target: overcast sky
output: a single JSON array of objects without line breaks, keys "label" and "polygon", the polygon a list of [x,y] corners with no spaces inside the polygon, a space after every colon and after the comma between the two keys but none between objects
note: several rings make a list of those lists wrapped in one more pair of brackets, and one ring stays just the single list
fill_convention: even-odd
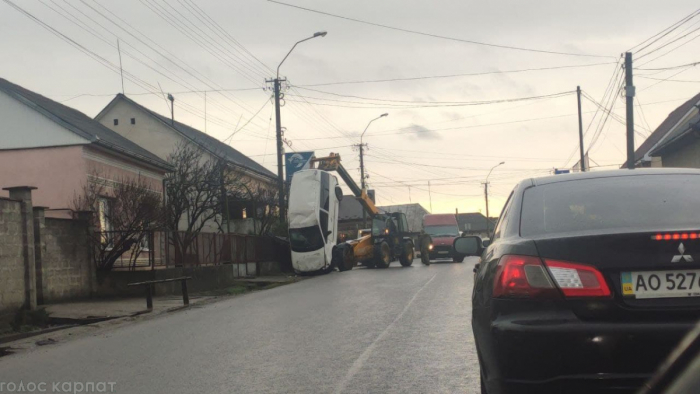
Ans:
[{"label": "overcast sky", "polygon": [[[359,182],[359,155],[352,147],[369,121],[387,111],[390,115],[373,123],[363,139],[369,146],[365,162],[380,205],[419,202],[430,210],[428,183],[431,179],[432,212],[484,212],[483,181],[490,167],[506,161],[491,174],[491,215],[497,214],[514,184],[525,177],[546,175],[551,169],[574,165],[577,159],[576,94],[516,102],[509,100],[575,91],[577,85],[600,102],[615,70],[620,54],[692,13],[697,7],[696,1],[534,1],[286,0],[289,4],[408,30],[470,41],[588,56],[577,56],[507,49],[409,33],[331,17],[261,0],[121,0],[2,0],[0,8],[0,76],[94,116],[122,89],[119,74],[108,67],[120,64],[115,40],[120,39],[126,94],[151,109],[167,115],[168,108],[159,90],[175,94],[175,119],[204,130],[205,89],[207,98],[207,132],[223,140],[239,129],[227,142],[276,173],[273,107],[264,83],[294,43],[321,30],[329,35],[300,44],[280,69],[293,88],[286,91],[281,120],[294,150],[315,150],[318,156],[340,151],[345,165]],[[636,71],[637,96],[642,107],[635,108],[636,146],[676,107],[699,91],[700,77],[697,67],[664,71]],[[639,68],[660,68],[697,62],[699,16],[637,55]],[[592,147],[597,121],[590,128],[585,140],[593,164],[607,169],[624,162],[625,126],[610,118]],[[483,73],[491,74],[383,82],[336,83]],[[583,98],[584,129],[590,125],[596,106]],[[592,66],[509,73],[496,72],[571,65]],[[95,54],[89,56],[56,35],[56,31]],[[26,10],[55,33],[10,6],[9,1]],[[618,96],[614,111],[624,120],[624,99]],[[686,37],[644,57],[640,56],[689,32]]]}]

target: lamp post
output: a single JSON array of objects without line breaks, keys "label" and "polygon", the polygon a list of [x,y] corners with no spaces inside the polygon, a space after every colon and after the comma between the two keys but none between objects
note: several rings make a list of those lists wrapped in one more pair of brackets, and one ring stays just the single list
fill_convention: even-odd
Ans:
[{"label": "lamp post", "polygon": [[279,71],[281,66],[298,44],[317,37],[325,37],[328,33],[324,31],[315,33],[310,37],[296,42],[277,67],[276,76],[273,80],[267,80],[268,83],[273,83],[274,94],[275,98],[276,133],[277,147],[278,184],[280,218],[285,218],[286,214],[283,167],[283,146],[280,107],[280,101],[281,81],[279,75]]},{"label": "lamp post", "polygon": [[489,209],[488,190],[488,186],[489,184],[488,179],[492,171],[497,167],[501,165],[505,164],[505,162],[500,162],[500,163],[492,167],[487,175],[486,179],[484,183],[485,198],[486,208],[486,228],[487,234],[490,234],[490,229]]},{"label": "lamp post", "polygon": [[[365,190],[365,176],[363,156],[364,149],[365,145],[363,142],[363,137],[366,132],[371,124],[373,122],[384,117],[388,116],[388,113],[384,113],[378,117],[371,120],[369,122],[364,130],[361,134],[360,139],[360,144],[358,145],[359,149],[360,157],[361,183],[361,188],[364,193]],[[366,228],[366,213],[363,209],[363,223]]]}]

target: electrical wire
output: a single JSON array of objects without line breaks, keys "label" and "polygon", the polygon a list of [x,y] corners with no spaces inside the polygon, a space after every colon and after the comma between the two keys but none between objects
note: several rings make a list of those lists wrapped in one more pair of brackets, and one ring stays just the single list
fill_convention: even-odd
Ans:
[{"label": "electrical wire", "polygon": [[386,25],[343,16],[313,9],[299,6],[274,0],[266,0],[268,1],[277,4],[305,11],[363,24],[401,32],[458,42],[497,48],[538,53],[559,55],[583,57],[609,58],[613,56],[600,55],[580,53],[562,52],[504,45],[495,44],[470,40],[423,32],[396,27]]},{"label": "electrical wire", "polygon": [[602,62],[604,63],[599,63],[580,65],[572,65],[545,67],[537,68],[521,69],[498,71],[494,71],[471,73],[455,74],[428,76],[384,79],[368,80],[361,80],[319,83],[295,85],[298,88],[306,88],[324,86],[355,84],[394,82],[409,81],[432,79],[439,79],[452,78],[489,75],[499,74],[518,73],[537,71],[547,71],[560,69],[579,68],[598,66],[602,65],[615,64],[615,62]]}]

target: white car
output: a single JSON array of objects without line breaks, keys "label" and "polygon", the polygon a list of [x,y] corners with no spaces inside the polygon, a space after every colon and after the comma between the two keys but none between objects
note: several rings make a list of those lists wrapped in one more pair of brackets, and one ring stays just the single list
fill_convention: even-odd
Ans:
[{"label": "white car", "polygon": [[325,171],[313,169],[298,172],[294,174],[290,187],[288,217],[289,225],[289,235],[293,269],[299,273],[321,273],[328,272],[333,268],[332,264],[333,250],[337,242],[339,202],[342,198],[342,193],[336,177]]}]

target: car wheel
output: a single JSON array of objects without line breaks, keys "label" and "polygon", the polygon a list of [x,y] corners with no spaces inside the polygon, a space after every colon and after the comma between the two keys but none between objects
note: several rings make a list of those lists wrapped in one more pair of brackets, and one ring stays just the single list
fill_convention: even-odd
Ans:
[{"label": "car wheel", "polygon": [[345,245],[341,245],[334,248],[333,253],[334,253],[333,257],[335,261],[335,265],[341,272],[349,270],[352,270],[355,264],[355,261],[352,247],[346,244]]},{"label": "car wheel", "polygon": [[480,373],[480,390],[481,394],[488,394],[486,387],[484,383],[483,374]]},{"label": "car wheel", "polygon": [[390,247],[387,242],[382,242],[375,246],[374,255],[374,260],[376,268],[386,268],[390,266],[391,260],[391,252]]},{"label": "car wheel", "polygon": [[458,263],[463,263],[465,258],[466,257],[462,256],[460,257],[453,257],[453,262]]}]

